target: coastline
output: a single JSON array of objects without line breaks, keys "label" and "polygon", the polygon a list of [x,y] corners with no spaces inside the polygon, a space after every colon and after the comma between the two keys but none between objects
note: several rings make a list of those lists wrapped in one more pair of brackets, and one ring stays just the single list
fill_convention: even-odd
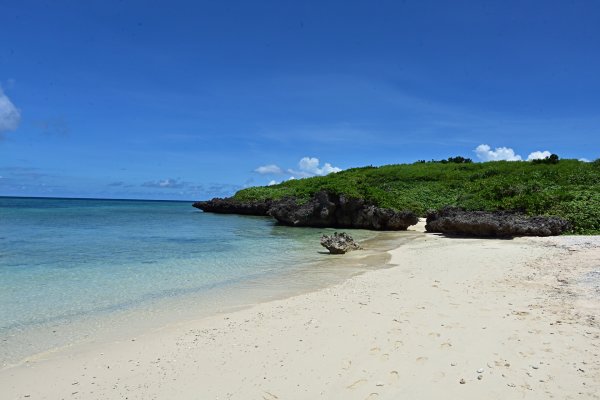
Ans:
[{"label": "coastline", "polygon": [[24,327],[2,335],[0,345],[0,370],[17,366],[31,360],[36,360],[67,349],[100,346],[129,337],[133,337],[187,321],[192,321],[250,307],[260,303],[286,298],[324,288],[341,282],[354,276],[373,269],[386,268],[390,257],[387,251],[405,242],[412,240],[417,232],[374,232],[367,234],[359,232],[366,250],[350,253],[344,256],[332,255],[318,245],[317,239],[321,229],[305,228],[312,230],[315,242],[310,251],[314,253],[295,266],[289,265],[283,269],[267,270],[261,274],[249,275],[236,280],[230,280],[173,296],[151,299],[142,304],[134,304],[130,307],[58,320],[54,322]]},{"label": "coastline", "polygon": [[517,238],[512,240],[450,238],[429,234],[390,251],[390,267],[367,272],[325,288],[282,299],[258,303],[247,308],[172,325],[112,343],[64,349],[0,371],[0,386],[6,398],[164,398],[355,399],[396,398],[400,395],[416,398],[444,397],[449,398],[600,398],[600,325],[595,316],[600,310],[600,298],[585,291],[580,278],[600,265],[600,237]]}]

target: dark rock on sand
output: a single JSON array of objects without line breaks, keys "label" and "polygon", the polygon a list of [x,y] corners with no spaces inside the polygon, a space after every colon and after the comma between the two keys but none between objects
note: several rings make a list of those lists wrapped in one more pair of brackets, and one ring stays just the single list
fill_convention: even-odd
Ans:
[{"label": "dark rock on sand", "polygon": [[453,207],[447,207],[438,211],[429,213],[425,227],[428,232],[485,237],[541,236],[549,236],[558,235],[571,228],[571,224],[562,218],[541,216],[530,217],[522,214],[503,211],[492,212],[482,211],[467,211]]},{"label": "dark rock on sand", "polygon": [[349,251],[361,249],[360,245],[349,235],[343,232],[339,233],[336,232],[332,235],[323,235],[320,240],[321,245],[327,248],[331,254],[343,254]]},{"label": "dark rock on sand", "polygon": [[266,216],[273,203],[271,200],[243,202],[238,201],[232,198],[214,198],[207,201],[201,201],[193,203],[193,207],[200,209],[206,212],[229,214],[254,215],[259,216]]},{"label": "dark rock on sand", "polygon": [[301,202],[293,198],[284,199],[274,203],[269,211],[269,215],[273,216],[279,222],[286,225],[295,226],[328,227],[353,228],[381,230],[406,230],[409,226],[418,223],[418,218],[414,213],[407,211],[400,212],[390,209],[380,208],[368,203],[361,199],[349,198],[344,196],[323,191],[316,194],[306,202]]}]

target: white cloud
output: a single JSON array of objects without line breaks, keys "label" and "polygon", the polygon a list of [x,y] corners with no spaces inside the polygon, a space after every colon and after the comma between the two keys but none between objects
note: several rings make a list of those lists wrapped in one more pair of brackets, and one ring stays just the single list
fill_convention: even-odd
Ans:
[{"label": "white cloud", "polygon": [[490,146],[486,144],[481,144],[474,150],[478,158],[482,161],[498,161],[502,160],[511,161],[521,161],[522,157],[516,154],[513,149],[505,147],[499,147],[492,150]]},{"label": "white cloud", "polygon": [[579,161],[584,162],[590,162],[592,161],[586,158],[580,158]]},{"label": "white cloud", "polygon": [[315,176],[313,175],[323,176],[332,173],[340,172],[343,169],[333,166],[329,163],[325,163],[321,168],[320,165],[320,159],[313,157],[303,157],[298,164],[300,171],[296,171],[288,170],[292,173],[297,174],[303,176]]},{"label": "white cloud", "polygon": [[18,127],[21,117],[20,112],[11,101],[4,93],[0,87],[0,134],[10,131],[14,131]]},{"label": "white cloud", "polygon": [[535,151],[531,153],[530,153],[527,159],[527,161],[535,160],[540,159],[544,159],[548,157],[550,157],[551,153],[548,151]]},{"label": "white cloud", "polygon": [[317,170],[320,162],[318,158],[312,157],[303,157],[298,163],[300,170],[311,172]]},{"label": "white cloud", "polygon": [[[321,164],[319,159],[314,157],[302,157],[298,164],[298,169],[294,169],[290,168],[284,171],[282,168],[274,164],[272,164],[261,166],[255,169],[254,172],[265,175],[272,174],[289,174],[289,177],[285,180],[292,180],[297,178],[303,178],[315,176],[322,176],[342,171],[342,169],[334,166],[330,163]],[[281,183],[274,180],[272,180],[267,184],[270,185]]]},{"label": "white cloud", "polygon": [[260,166],[255,169],[254,172],[261,174],[283,174],[283,170],[278,166],[274,164],[270,164],[268,165]]}]

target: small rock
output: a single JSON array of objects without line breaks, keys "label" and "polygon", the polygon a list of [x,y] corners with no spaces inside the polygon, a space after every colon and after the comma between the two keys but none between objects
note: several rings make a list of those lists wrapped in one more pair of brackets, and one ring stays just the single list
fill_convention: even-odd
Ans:
[{"label": "small rock", "polygon": [[462,377],[459,382],[461,384],[465,384],[466,382]]},{"label": "small rock", "polygon": [[455,366],[458,364],[455,362],[451,362],[450,364],[451,366]]},{"label": "small rock", "polygon": [[384,383],[382,382],[378,382],[377,381],[376,386],[380,387],[384,386]]},{"label": "small rock", "polygon": [[323,235],[320,241],[321,245],[329,250],[331,254],[343,254],[349,251],[361,249],[360,245],[354,241],[352,237],[344,232],[340,233],[335,232],[334,235]]},{"label": "small rock", "polygon": [[536,369],[536,370],[540,368],[539,367],[535,365],[532,365],[531,368]]},{"label": "small rock", "polygon": [[478,375],[477,378],[478,380],[482,380],[483,378],[483,376],[482,375]]},{"label": "small rock", "polygon": [[484,371],[484,369],[483,368],[479,368],[476,372],[479,374],[483,373]]}]

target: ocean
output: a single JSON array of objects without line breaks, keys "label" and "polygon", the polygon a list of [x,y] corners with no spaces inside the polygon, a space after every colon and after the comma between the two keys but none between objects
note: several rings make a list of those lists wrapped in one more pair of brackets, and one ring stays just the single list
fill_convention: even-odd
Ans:
[{"label": "ocean", "polygon": [[[76,343],[129,334],[133,335],[147,329],[188,318],[194,318],[327,285],[368,269],[383,266],[386,260],[368,251],[349,256],[329,256],[319,244],[320,235],[334,229],[294,228],[277,225],[271,218],[204,213],[191,207],[191,202],[74,199],[18,198],[0,197],[0,360],[5,367],[29,356]],[[410,232],[379,235],[373,232],[346,230],[359,240],[371,240],[380,247],[403,238],[409,240]]]}]

